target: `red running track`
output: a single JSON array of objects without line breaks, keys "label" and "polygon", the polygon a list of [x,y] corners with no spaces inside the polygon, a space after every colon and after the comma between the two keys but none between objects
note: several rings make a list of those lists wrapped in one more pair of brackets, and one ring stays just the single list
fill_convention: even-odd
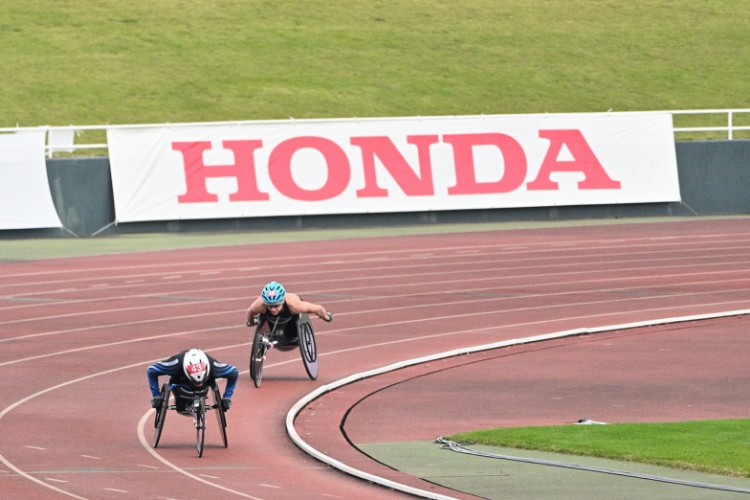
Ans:
[{"label": "red running track", "polygon": [[[3,498],[214,498],[397,498],[406,496],[343,475],[302,454],[286,437],[283,418],[294,403],[318,385],[402,360],[463,347],[585,326],[590,327],[750,307],[750,219],[727,219],[451,234],[164,251],[1,264],[0,275],[0,366],[10,382],[0,398],[0,490]],[[251,331],[243,326],[244,310],[264,283],[275,278],[308,300],[320,302],[337,313],[334,324],[315,323],[321,362],[320,380],[310,382],[296,353],[271,352],[262,388],[257,390],[243,373],[228,416],[230,448],[219,448],[217,432],[209,426],[204,458],[194,455],[192,422],[171,414],[160,447],[152,452],[141,444],[137,433],[150,405],[144,369],[152,362],[194,345],[246,371]],[[404,435],[416,435],[421,422],[402,419]],[[310,440],[336,438],[316,433]]]}]

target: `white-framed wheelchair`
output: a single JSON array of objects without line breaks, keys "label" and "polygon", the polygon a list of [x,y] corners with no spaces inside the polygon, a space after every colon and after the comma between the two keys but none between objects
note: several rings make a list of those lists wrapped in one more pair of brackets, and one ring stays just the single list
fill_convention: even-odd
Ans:
[{"label": "white-framed wheelchair", "polygon": [[[206,426],[206,415],[209,410],[215,410],[218,425],[224,447],[228,446],[226,430],[226,420],[220,390],[214,381],[197,390],[191,390],[183,386],[171,384],[171,379],[163,385],[160,393],[161,403],[155,414],[153,448],[157,447],[159,443],[167,414],[169,410],[178,411],[177,398],[187,403],[182,412],[193,417],[196,430],[196,449],[199,457],[203,455]],[[170,394],[174,394],[175,402],[169,404]]]}]

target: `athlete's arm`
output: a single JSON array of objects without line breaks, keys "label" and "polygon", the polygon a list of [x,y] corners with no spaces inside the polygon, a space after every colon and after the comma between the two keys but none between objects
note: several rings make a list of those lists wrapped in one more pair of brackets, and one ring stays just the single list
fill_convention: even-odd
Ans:
[{"label": "athlete's arm", "polygon": [[224,393],[223,399],[231,399],[235,388],[239,373],[236,367],[232,365],[219,362],[212,358],[209,357],[212,367],[214,378],[226,378],[227,382]]},{"label": "athlete's arm", "polygon": [[173,376],[178,374],[181,369],[178,356],[174,356],[166,360],[158,362],[150,366],[147,370],[147,377],[149,382],[149,386],[153,396],[156,397],[160,395],[160,389],[158,379],[159,376],[164,375]]},{"label": "athlete's arm", "polygon": [[254,317],[261,314],[265,313],[267,309],[265,304],[262,299],[263,298],[258,297],[250,306],[247,311],[247,321],[250,325],[254,325],[255,321]]},{"label": "athlete's arm", "polygon": [[309,302],[302,301],[297,294],[287,293],[285,299],[290,311],[294,314],[307,313],[316,315],[320,318],[328,321],[328,316],[327,312],[323,306]]}]

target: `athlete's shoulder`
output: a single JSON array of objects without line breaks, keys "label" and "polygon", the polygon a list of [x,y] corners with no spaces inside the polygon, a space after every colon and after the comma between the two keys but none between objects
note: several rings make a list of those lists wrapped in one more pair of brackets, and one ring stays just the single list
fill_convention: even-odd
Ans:
[{"label": "athlete's shoulder", "polygon": [[181,363],[184,356],[187,351],[182,351],[176,354],[165,360],[159,361],[155,363],[163,366],[173,366]]}]

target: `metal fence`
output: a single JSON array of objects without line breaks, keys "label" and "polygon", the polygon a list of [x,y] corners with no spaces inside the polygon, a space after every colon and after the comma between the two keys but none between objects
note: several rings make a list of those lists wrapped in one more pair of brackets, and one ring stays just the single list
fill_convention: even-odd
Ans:
[{"label": "metal fence", "polygon": [[[62,126],[43,126],[31,128],[0,128],[0,133],[24,130],[47,130],[46,156],[51,159],[55,153],[65,153],[71,155],[75,152],[83,152],[79,156],[99,155],[106,156],[108,145],[102,139],[106,140],[106,130],[118,128],[138,128],[158,126],[181,127],[201,125],[234,125],[266,123],[279,123],[279,120],[257,120],[253,121],[232,121],[226,122],[161,124],[109,125],[80,126],[76,125]],[[731,140],[738,138],[736,132],[745,132],[750,139],[750,109],[709,109],[707,110],[681,110],[669,111],[673,116],[673,120],[687,121],[692,126],[674,126],[675,139],[723,139],[723,133],[726,133],[726,139]],[[315,121],[321,122],[367,120],[379,120],[379,118],[353,119],[334,119],[306,120],[306,122]],[[294,118],[283,122],[294,122]],[[706,136],[700,134],[711,134]]]}]

